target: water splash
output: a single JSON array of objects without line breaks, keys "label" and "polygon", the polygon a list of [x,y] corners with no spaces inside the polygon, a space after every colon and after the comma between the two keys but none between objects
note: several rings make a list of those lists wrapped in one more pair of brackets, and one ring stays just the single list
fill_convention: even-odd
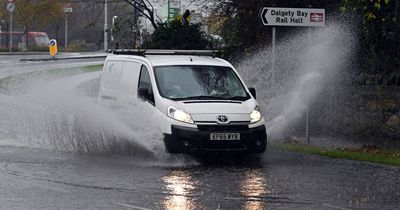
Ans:
[{"label": "water splash", "polygon": [[[88,97],[79,92],[76,87],[89,81],[95,84],[92,92],[97,90],[99,73],[90,73],[70,77],[42,84],[31,85],[34,89],[22,93],[6,95],[0,95],[0,116],[0,139],[12,139],[14,144],[72,152],[102,154],[118,154],[151,155],[157,150],[163,150],[161,138],[155,127],[141,119],[145,119],[142,113],[133,108],[118,112],[114,112],[107,108],[97,104],[95,97]],[[11,141],[5,141],[8,145]]]},{"label": "water splash", "polygon": [[[299,124],[310,107],[314,109],[313,104],[318,99],[331,97],[327,103],[334,101],[332,92],[343,92],[346,86],[344,83],[347,76],[348,72],[346,71],[351,64],[355,46],[355,36],[350,27],[338,24],[331,24],[330,26],[320,29],[314,29],[311,31],[303,31],[296,35],[280,41],[277,45],[276,50],[276,68],[275,73],[271,72],[272,61],[271,51],[271,47],[264,47],[238,64],[239,73],[244,77],[248,84],[256,86],[258,90],[258,101],[262,106],[264,114],[267,120],[268,131],[270,139],[276,139],[284,137],[290,134],[291,129]],[[334,114],[334,110],[329,110],[330,114]]]},{"label": "water splash", "polygon": [[[83,153],[130,155],[145,154],[156,155],[163,160],[170,158],[165,154],[159,130],[153,124],[142,121],[147,118],[140,112],[134,108],[115,112],[96,103],[96,98],[81,94],[77,88],[80,84],[89,82],[95,85],[94,92],[97,88],[99,73],[90,73],[66,78],[52,82],[27,86],[36,88],[16,94],[0,94],[0,144],[18,144],[36,147]],[[272,80],[271,65],[271,49],[267,47],[259,50],[251,56],[246,58],[238,65],[238,69],[249,86],[255,86],[258,90],[258,100],[262,106],[267,122],[269,136],[276,139],[289,134],[301,121],[306,110],[312,106],[314,101],[323,97],[329,99],[326,103],[330,103],[334,98],[332,93],[341,94],[344,89],[343,80],[346,76],[346,69],[350,65],[355,45],[353,32],[347,27],[336,23],[323,29],[316,29],[311,32],[311,46],[309,40],[307,32],[302,33],[280,41],[277,47],[276,71]],[[334,109],[330,108],[327,112],[334,113]],[[183,161],[179,158],[173,162]]]}]

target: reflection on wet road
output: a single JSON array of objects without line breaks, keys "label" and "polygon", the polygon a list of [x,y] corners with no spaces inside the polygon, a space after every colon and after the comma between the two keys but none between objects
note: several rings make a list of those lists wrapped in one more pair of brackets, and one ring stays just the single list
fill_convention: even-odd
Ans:
[{"label": "reflection on wet road", "polygon": [[197,191],[196,187],[196,183],[192,179],[190,173],[182,170],[175,171],[171,171],[168,175],[163,177],[162,180],[164,183],[164,190],[167,194],[163,203],[163,207],[168,210],[189,209],[198,209],[199,207],[192,195],[193,192]]},{"label": "reflection on wet road", "polygon": [[187,157],[179,156],[173,160],[131,156],[83,155],[27,148],[10,147],[0,146],[0,153],[0,208],[14,209],[180,209],[315,209],[396,209],[400,204],[400,168],[380,165],[333,159],[270,150],[259,165],[245,164],[210,165],[181,161]]},{"label": "reflection on wet road", "polygon": [[[215,201],[223,200],[243,203],[238,208],[249,210],[267,209],[265,200],[271,192],[268,189],[265,174],[261,169],[249,169],[239,173],[237,179],[238,183],[232,182],[229,180],[224,180],[226,184],[238,189],[232,191],[235,195],[229,195],[230,191],[226,192],[220,197],[210,190],[208,190],[211,195],[205,195],[203,190],[207,190],[207,186],[202,179],[196,179],[191,175],[192,170],[179,169],[175,170],[170,170],[167,175],[162,178],[164,185],[164,192],[166,195],[162,203],[162,208],[170,210],[199,209],[206,208],[207,206],[202,206],[198,198],[211,196],[213,197],[210,201],[214,200]],[[236,195],[236,190],[240,192]],[[208,187],[213,188],[209,184]],[[217,206],[219,209],[221,206]]]},{"label": "reflection on wet road", "polygon": [[246,171],[241,182],[241,193],[244,198],[245,198],[245,202],[243,206],[243,209],[248,210],[252,210],[263,209],[264,207],[262,199],[263,197],[264,196],[271,193],[268,189],[266,178],[265,178],[263,173],[262,173],[261,169],[254,169],[252,170]]}]

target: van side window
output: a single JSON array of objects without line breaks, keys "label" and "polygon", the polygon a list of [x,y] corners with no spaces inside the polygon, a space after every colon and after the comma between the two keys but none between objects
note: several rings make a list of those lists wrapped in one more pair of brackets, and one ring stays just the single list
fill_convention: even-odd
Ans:
[{"label": "van side window", "polygon": [[148,71],[146,67],[143,65],[141,68],[139,80],[138,85],[138,98],[140,98],[151,103],[154,107],[155,103],[154,96],[152,88],[150,76]]}]

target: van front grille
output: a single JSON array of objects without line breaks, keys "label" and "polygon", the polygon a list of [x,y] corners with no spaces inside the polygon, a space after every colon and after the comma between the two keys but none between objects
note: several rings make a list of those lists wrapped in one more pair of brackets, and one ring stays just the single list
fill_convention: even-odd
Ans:
[{"label": "van front grille", "polygon": [[217,132],[221,132],[238,131],[245,131],[249,130],[249,126],[247,125],[198,125],[199,132],[200,131]]}]

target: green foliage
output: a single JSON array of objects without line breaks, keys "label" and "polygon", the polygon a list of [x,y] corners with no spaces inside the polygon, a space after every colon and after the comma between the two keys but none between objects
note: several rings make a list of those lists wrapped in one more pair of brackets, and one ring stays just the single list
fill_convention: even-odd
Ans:
[{"label": "green foliage", "polygon": [[399,2],[394,0],[342,0],[340,11],[345,14],[349,14],[358,19],[362,19],[362,31],[361,35],[362,45],[362,56],[367,57],[366,68],[375,73],[382,72],[392,72],[400,68],[400,52],[398,48],[400,45],[400,23],[399,25],[400,7]]},{"label": "green foliage", "polygon": [[95,45],[91,43],[87,43],[83,40],[74,40],[68,45],[68,49],[65,51],[72,52],[89,52],[97,50]]},{"label": "green foliage", "polygon": [[[39,0],[41,1],[33,0],[16,0],[15,2],[16,8],[14,13],[15,23],[16,25],[21,27],[25,27],[25,26],[29,28],[34,25],[39,28],[43,28],[56,20],[60,19],[64,17],[64,13],[63,8],[65,4],[69,2],[68,0]],[[3,5],[0,9],[0,19],[2,18],[7,19],[8,13],[3,6],[6,4],[6,0],[0,0],[0,5]]]},{"label": "green foliage", "polygon": [[175,20],[168,23],[160,23],[157,28],[151,36],[149,41],[141,47],[153,49],[171,49],[194,50],[204,49],[209,48],[210,44],[204,32],[200,30],[200,24],[182,24],[182,22],[178,20]]},{"label": "green foliage", "polygon": [[37,52],[47,52],[49,51],[49,47],[45,46],[31,46],[33,47],[29,47],[28,50],[28,51]]}]

